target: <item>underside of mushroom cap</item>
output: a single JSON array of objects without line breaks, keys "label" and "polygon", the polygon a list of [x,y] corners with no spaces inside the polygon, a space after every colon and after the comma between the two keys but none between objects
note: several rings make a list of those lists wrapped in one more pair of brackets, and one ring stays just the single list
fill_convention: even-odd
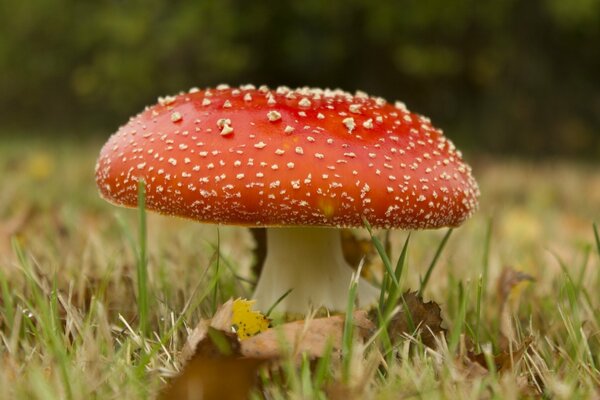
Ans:
[{"label": "underside of mushroom cap", "polygon": [[102,196],[113,203],[135,208],[137,201],[137,182],[142,179],[146,182],[146,207],[151,210],[205,222],[253,226],[363,226],[363,217],[376,227],[415,229],[459,225],[476,210],[479,191],[470,169],[452,143],[424,117],[410,112],[402,103],[391,104],[360,92],[353,95],[339,90],[270,88],[247,85],[235,88],[221,85],[213,89],[197,90],[159,99],[159,103],[147,108],[119,129],[103,147],[96,168],[96,180]]}]

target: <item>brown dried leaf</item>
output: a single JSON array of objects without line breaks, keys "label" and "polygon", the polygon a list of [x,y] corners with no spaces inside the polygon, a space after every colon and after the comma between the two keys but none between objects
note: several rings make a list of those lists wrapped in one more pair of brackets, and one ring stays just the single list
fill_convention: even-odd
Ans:
[{"label": "brown dried leaf", "polygon": [[447,330],[442,327],[443,322],[440,306],[433,301],[425,302],[421,296],[416,292],[407,291],[403,295],[407,307],[406,311],[401,299],[399,303],[401,310],[392,319],[389,326],[390,337],[394,340],[401,337],[405,334],[415,334],[410,330],[408,311],[410,312],[410,317],[424,344],[429,347],[434,348],[436,344],[435,338],[441,333],[445,335]]},{"label": "brown dried leaf", "polygon": [[[497,371],[502,372],[512,370],[517,363],[521,360],[530,346],[533,342],[533,337],[529,336],[523,340],[524,341],[515,348],[504,350],[493,357],[494,366]],[[489,367],[487,363],[485,355],[482,353],[477,353],[469,352],[465,358],[467,364],[472,363],[476,364],[483,368],[487,372]]]},{"label": "brown dried leaf", "polygon": [[364,395],[357,389],[344,384],[338,381],[330,384],[325,388],[326,394],[328,399],[335,400],[354,400],[363,399]]},{"label": "brown dried leaf", "polygon": [[515,270],[511,267],[504,267],[498,279],[497,286],[497,295],[500,301],[501,306],[505,305],[508,299],[510,292],[520,283],[526,281],[535,281],[534,277],[530,275],[520,271]]},{"label": "brown dried leaf", "polygon": [[211,400],[244,400],[249,398],[250,391],[256,386],[258,369],[263,361],[254,359],[242,358],[208,358],[196,357],[189,362],[181,375],[174,379],[170,386],[158,398],[162,400],[173,399],[190,400],[194,399]]},{"label": "brown dried leaf", "polygon": [[181,399],[185,400],[200,399],[226,399],[235,400],[248,399],[250,391],[257,385],[258,370],[264,360],[241,357],[239,341],[235,333],[224,332],[208,326],[204,338],[198,342],[193,357],[186,365],[182,373],[172,381],[168,387],[160,394],[159,399]]},{"label": "brown dried leaf", "polygon": [[182,350],[181,357],[182,361],[184,362],[190,359],[196,352],[198,345],[207,335],[209,327],[225,332],[231,332],[233,310],[233,300],[232,298],[218,308],[212,319],[207,319],[201,320],[198,324],[190,333]]},{"label": "brown dried leaf", "polygon": [[516,364],[522,359],[527,350],[533,342],[533,337],[529,336],[523,340],[523,341],[516,349],[503,351],[499,354],[494,357],[494,361],[496,365],[496,369],[501,372],[506,371],[513,369]]},{"label": "brown dried leaf", "polygon": [[[290,322],[268,330],[241,342],[241,353],[245,356],[272,360],[277,359],[288,353],[297,358],[304,353],[308,354],[310,358],[317,358],[323,355],[330,342],[334,351],[340,351],[345,317],[340,315],[330,317]],[[353,319],[359,338],[364,339],[375,329],[374,324],[369,320],[365,311],[356,311],[353,315]]]},{"label": "brown dried leaf", "polygon": [[508,301],[511,293],[520,283],[528,281],[535,281],[532,276],[520,271],[517,271],[510,267],[504,267],[498,279],[496,291],[499,301],[500,325],[500,329],[502,336],[500,340],[502,348],[507,348],[509,343],[515,342],[516,338],[516,335],[512,319],[512,311]]}]

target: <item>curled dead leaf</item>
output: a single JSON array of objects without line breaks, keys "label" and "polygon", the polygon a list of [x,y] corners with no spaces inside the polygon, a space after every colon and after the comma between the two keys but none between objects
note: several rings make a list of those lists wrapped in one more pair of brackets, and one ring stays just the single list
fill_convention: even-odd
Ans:
[{"label": "curled dead leaf", "polygon": [[218,308],[213,317],[214,318],[201,320],[198,324],[189,334],[181,353],[181,360],[184,362],[192,358],[195,353],[199,343],[207,336],[209,327],[225,332],[231,332],[233,312],[233,299],[230,299]]},{"label": "curled dead leaf", "polygon": [[516,270],[510,267],[504,267],[498,279],[496,290],[500,308],[499,310],[500,316],[500,331],[502,335],[500,340],[502,347],[507,347],[509,343],[515,342],[516,338],[515,329],[513,325],[512,314],[513,314],[508,300],[509,300],[511,292],[515,290],[520,283],[527,282],[531,282],[535,280],[531,275]]},{"label": "curled dead leaf", "polygon": [[[307,354],[312,358],[317,358],[323,355],[328,345],[332,346],[334,351],[340,351],[344,326],[345,317],[341,315],[290,322],[268,330],[241,342],[241,352],[243,356],[275,360],[287,354],[299,359],[302,354]],[[366,311],[356,311],[353,315],[353,321],[357,329],[358,338],[363,340],[374,331],[375,327],[368,317]]]},{"label": "curled dead leaf", "polygon": [[250,392],[258,383],[258,370],[265,360],[242,357],[240,351],[240,343],[236,334],[219,330],[209,326],[204,337],[197,343],[193,356],[185,366],[181,374],[172,380],[159,396],[161,400],[173,399],[190,400],[200,399],[205,400],[237,400],[248,399]]},{"label": "curled dead leaf", "polygon": [[[433,301],[425,302],[422,297],[416,292],[407,291],[403,295],[404,301],[399,300],[400,311],[390,320],[389,333],[392,340],[396,340],[407,334],[412,335],[419,334],[423,343],[433,349],[436,345],[436,337],[441,334],[445,335],[447,330],[442,327],[443,322],[440,305]],[[417,331],[415,332],[411,329],[411,325]]]}]

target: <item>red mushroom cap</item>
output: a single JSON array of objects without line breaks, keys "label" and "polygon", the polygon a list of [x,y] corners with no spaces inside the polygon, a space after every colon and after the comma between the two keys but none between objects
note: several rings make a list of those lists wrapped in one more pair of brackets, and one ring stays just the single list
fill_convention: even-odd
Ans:
[{"label": "red mushroom cap", "polygon": [[273,226],[362,226],[363,216],[375,227],[415,229],[459,225],[476,210],[479,191],[470,169],[452,143],[425,117],[409,112],[402,103],[391,104],[360,92],[354,95],[338,90],[270,88],[248,85],[235,88],[221,85],[213,89],[193,90],[171,97],[160,98],[158,104],[147,108],[119,129],[102,148],[96,168],[97,184],[103,197],[120,205],[135,207],[137,202],[137,183],[141,178],[146,182],[147,208],[158,212],[212,223]]}]

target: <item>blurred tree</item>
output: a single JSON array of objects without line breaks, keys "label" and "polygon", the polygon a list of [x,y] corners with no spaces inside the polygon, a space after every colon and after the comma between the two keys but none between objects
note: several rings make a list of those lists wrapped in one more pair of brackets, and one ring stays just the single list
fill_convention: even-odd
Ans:
[{"label": "blurred tree", "polygon": [[487,151],[545,156],[554,154],[600,156],[600,0],[488,0],[402,0],[295,0],[289,1],[195,0],[99,0],[91,2],[72,0],[0,2],[0,134],[33,129],[46,134],[57,132],[109,132],[158,96],[197,86],[207,86],[223,82],[329,86],[350,90],[361,89],[377,95],[406,101],[412,109],[432,117],[437,125],[444,127],[462,146]]}]

